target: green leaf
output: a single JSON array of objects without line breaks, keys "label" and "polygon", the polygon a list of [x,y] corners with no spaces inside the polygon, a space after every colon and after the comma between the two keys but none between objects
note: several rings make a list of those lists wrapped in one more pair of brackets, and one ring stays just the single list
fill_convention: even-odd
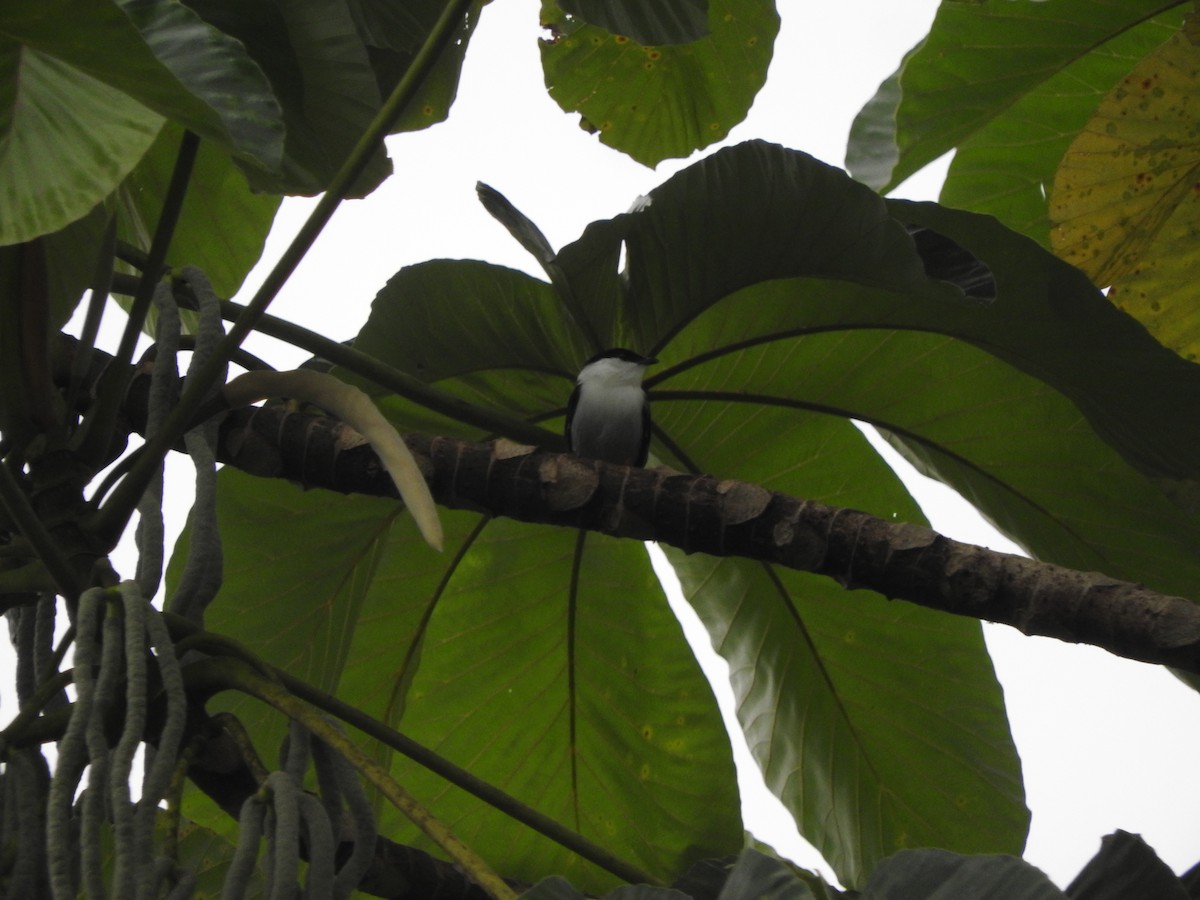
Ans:
[{"label": "green leaf", "polygon": [[[393,520],[404,511],[399,502],[373,498],[341,499],[324,492],[302,492],[288,484],[223,470],[220,480],[219,523],[225,549],[226,585],[206,616],[206,624],[219,632],[237,633],[263,657],[323,690],[333,690],[337,685],[361,607],[374,580]],[[319,537],[323,551],[308,543]]]},{"label": "green leaf", "polygon": [[[870,289],[852,292],[853,300],[800,288],[792,301],[737,315],[727,327],[731,335],[745,322],[755,341],[822,328],[896,327],[950,335],[982,348],[1050,384],[1077,403],[1095,429],[1137,467],[1150,474],[1182,478],[1200,473],[1200,434],[1185,422],[1200,421],[1200,369],[1181,361],[1148,336],[1133,319],[1114,309],[1077,270],[987,218],[927,204],[886,201],[810,156],[755,141],[719,152],[651,191],[647,209],[588,227],[581,239],[561,251],[557,259],[592,314],[592,328],[611,344],[644,347],[669,365],[676,363],[678,329],[722,298],[755,284],[791,277],[834,279]],[[933,230],[982,260],[992,271],[998,296],[989,303],[965,297],[954,285],[928,276],[903,224]],[[615,265],[623,244],[629,255],[628,273],[620,278]],[[688,347],[699,354],[713,351],[698,340]],[[660,370],[649,382],[656,385],[671,373]]]},{"label": "green leaf", "polygon": [[718,900],[740,900],[751,897],[767,900],[814,900],[814,895],[805,883],[797,877],[787,863],[766,855],[752,848],[746,848],[741,854],[729,874]]},{"label": "green leaf", "polygon": [[[829,579],[767,567],[746,560],[710,558],[666,548],[687,597],[708,628],[715,649],[726,659],[746,739],[768,786],[791,811],[802,834],[820,850],[844,884],[861,884],[879,861],[902,847],[944,846],[967,852],[1021,849],[1028,824],[1018,762],[1007,727],[1002,698],[977,624],[860,592],[852,598]],[[785,391],[773,408],[763,402],[769,393],[745,382],[724,404],[678,401],[656,404],[658,422],[708,470],[763,482],[773,489],[906,521],[922,521],[921,514],[879,458],[849,421],[785,408]],[[727,365],[700,367],[682,381],[718,383],[731,371],[780,365],[797,348],[786,345],[730,358]],[[919,688],[928,678],[942,686],[935,693]],[[830,353],[818,357],[831,362],[842,357]]]},{"label": "green leaf", "polygon": [[554,37],[540,42],[547,90],[564,111],[580,113],[583,128],[599,133],[600,140],[650,167],[669,157],[681,157],[723,139],[744,117],[765,80],[780,22],[772,0],[737,3],[732,0],[712,0],[709,10],[710,35],[693,43],[664,46],[644,46],[626,37],[571,18],[550,1],[543,3],[542,21]]},{"label": "green leaf", "polygon": [[[252,192],[241,169],[215,145],[201,142],[184,202],[167,257],[167,264],[176,270],[185,265],[195,265],[206,271],[218,296],[231,297],[236,293],[249,271],[258,261],[280,203],[280,197]],[[120,238],[148,252],[166,195],[182,136],[181,127],[168,125],[131,174],[122,183],[117,194]]]},{"label": "green leaf", "polygon": [[[181,868],[196,875],[196,891],[199,896],[220,897],[234,854],[234,845],[217,833],[185,819],[179,823],[178,852],[177,862]],[[265,892],[264,878],[260,867],[255,866],[249,882],[247,896],[262,896]],[[163,814],[159,819],[158,828],[160,833],[167,830],[172,825]]]},{"label": "green leaf", "polygon": [[71,318],[87,290],[91,287],[100,255],[108,250],[104,241],[105,230],[109,219],[109,211],[99,205],[81,219],[75,221],[60,231],[42,238],[47,256],[47,270],[50,292],[50,327],[56,331],[61,329]]},{"label": "green leaf", "polygon": [[414,0],[400,5],[384,0],[347,0],[347,6],[355,24],[365,43],[369,46],[416,53],[435,22],[443,7],[437,0]]},{"label": "green leaf", "polygon": [[1103,50],[1105,44],[1176,4],[1170,0],[1145,0],[1116,4],[1095,0],[1057,0],[1053,3],[941,3],[928,36],[906,57],[897,73],[885,80],[875,98],[864,107],[852,126],[846,162],[853,176],[884,193],[985,127],[992,121],[1084,57]]},{"label": "green leaf", "polygon": [[[589,225],[580,239],[560,250],[559,261],[603,344],[643,347],[657,354],[690,319],[721,298],[749,284],[793,275],[838,278],[915,293],[935,291],[904,227],[889,215],[883,200],[837,170],[806,155],[761,142],[749,142],[719,152],[679,173],[650,193],[648,204],[640,211]],[[626,273],[616,271],[623,245],[629,257]]]},{"label": "green leaf", "polygon": [[1101,838],[1101,848],[1068,887],[1066,895],[1074,900],[1119,900],[1124,897],[1141,896],[1160,898],[1164,900],[1187,900],[1192,896],[1185,885],[1145,842],[1140,836],[1120,830]]},{"label": "green leaf", "polygon": [[[188,5],[208,23],[242,43],[247,54],[265,74],[281,108],[286,135],[282,167],[243,166],[254,190],[275,193],[314,194],[324,190],[382,105],[378,85],[367,49],[345,4],[307,0],[278,4],[264,0],[231,4],[215,0],[195,0]],[[367,169],[353,187],[352,196],[365,196],[392,172],[381,141]]]},{"label": "green leaf", "polygon": [[[451,516],[447,533],[461,536],[460,559],[446,560],[435,583],[424,586],[402,572],[390,584],[382,580],[364,615],[376,624],[391,620],[400,597],[421,603],[426,617],[402,656],[377,627],[359,630],[342,687],[374,691],[368,709],[413,737],[657,877],[668,879],[699,858],[730,852],[741,843],[740,815],[728,739],[711,693],[656,582],[643,548],[634,543],[499,520],[486,523],[462,514]],[[404,765],[404,783],[453,826],[457,834],[510,876],[529,881],[560,871],[588,889],[613,884],[613,878],[427,774]],[[406,841],[425,842],[412,827],[388,810],[381,819]],[[390,692],[378,691],[378,659],[391,659]]]},{"label": "green leaf", "polygon": [[[6,213],[0,220],[0,245],[15,244],[58,231],[84,216],[111,193],[147,150],[162,126],[162,118],[125,94],[53,57],[5,38],[0,38],[0,157],[0,201]],[[72,97],[72,104],[64,106],[63,97]]]},{"label": "green leaf", "polygon": [[[715,701],[652,574],[642,546],[591,535],[578,562],[573,533],[449,512],[444,521],[450,546],[460,545],[458,554],[436,555],[426,549],[395,502],[302,492],[226,470],[221,476],[220,522],[227,549],[225,586],[205,617],[208,628],[240,637],[273,663],[340,696],[664,879],[703,856],[731,852],[742,840],[731,752]],[[582,885],[612,885],[612,878],[404,760],[391,761],[398,779],[507,875],[532,881],[549,871],[567,872]],[[269,755],[282,735],[281,722],[253,705],[218,697],[209,708],[231,708],[249,725],[261,751]],[[408,821],[389,808],[380,812],[381,831],[397,841],[425,843]]]},{"label": "green leaf", "polygon": [[[371,319],[356,341],[356,347],[431,382],[484,369],[525,368],[573,375],[575,358],[586,350],[574,334],[560,302],[549,285],[524,273],[474,261],[436,260],[403,269],[380,291],[372,305]],[[525,410],[538,408],[538,397],[520,407]],[[457,298],[449,309],[443,303],[451,297]]]},{"label": "green leaf", "polygon": [[707,0],[666,0],[652,5],[639,2],[613,2],[609,0],[559,0],[559,6],[565,12],[615,35],[623,35],[645,46],[688,43],[706,37],[709,33]]},{"label": "green leaf", "polygon": [[954,900],[961,897],[1002,897],[1014,900],[1062,900],[1066,896],[1039,870],[1018,858],[997,855],[964,857],[937,848],[901,852],[881,864],[862,893],[862,900]]},{"label": "green leaf", "polygon": [[[372,583],[394,518],[403,511],[398,501],[369,498],[343,499],[321,492],[301,492],[291,485],[225,468],[218,477],[218,522],[224,549],[224,582],[220,593],[205,613],[205,628],[236,637],[265,660],[328,692],[336,688],[365,596]],[[208,703],[209,711],[230,710],[249,726],[259,752],[271,765],[287,729],[284,718],[255,701],[223,693]],[[171,596],[182,574],[188,543],[186,529],[173,552],[167,575],[167,597]],[[206,827],[229,828],[226,821],[198,818]]]},{"label": "green leaf", "polygon": [[[108,85],[235,153],[269,169],[277,167],[284,137],[276,103],[263,74],[234,39],[204,24],[188,6],[168,0],[126,0],[119,4],[84,3],[79,0],[53,0],[49,3],[20,0],[7,5],[0,19],[0,32],[74,69]],[[78,115],[76,100],[65,113]]]},{"label": "green leaf", "polygon": [[1076,404],[1096,432],[1142,473],[1176,479],[1192,478],[1200,471],[1200,425],[1191,430],[1189,409],[1200,409],[1200,368],[1179,359],[1156,341],[1131,317],[1113,307],[1078,270],[988,218],[929,204],[888,201],[888,207],[898,219],[945,234],[986,263],[995,275],[998,297],[989,305],[956,304],[948,308],[927,307],[908,320],[914,328],[960,337],[1049,384]]},{"label": "green leaf", "polygon": [[[351,12],[367,46],[368,56],[378,82],[381,95],[387,97],[407,71],[444,8],[440,0],[422,0],[401,5],[381,0],[357,0],[349,5]],[[392,127],[392,133],[420,130],[445,120],[455,99],[463,61],[483,4],[481,2],[471,7],[455,39],[448,44],[409,105]]]}]

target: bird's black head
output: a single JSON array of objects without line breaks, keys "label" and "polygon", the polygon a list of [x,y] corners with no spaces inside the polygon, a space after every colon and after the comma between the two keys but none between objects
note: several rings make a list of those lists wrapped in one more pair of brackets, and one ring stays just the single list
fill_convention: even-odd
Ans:
[{"label": "bird's black head", "polygon": [[586,362],[585,366],[603,359],[616,359],[640,365],[650,365],[656,363],[657,359],[644,356],[628,349],[619,347],[605,350],[596,354]]}]

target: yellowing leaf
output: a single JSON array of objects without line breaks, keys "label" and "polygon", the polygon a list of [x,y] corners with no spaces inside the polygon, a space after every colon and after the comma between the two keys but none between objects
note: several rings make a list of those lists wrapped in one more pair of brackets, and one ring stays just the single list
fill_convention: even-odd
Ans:
[{"label": "yellowing leaf", "polygon": [[1189,360],[1200,361],[1200,310],[1195,291],[1196,280],[1200,273],[1200,188],[1193,188],[1176,207],[1161,230],[1158,239],[1130,273],[1116,282],[1107,294],[1118,307],[1138,319],[1163,344]]},{"label": "yellowing leaf", "polygon": [[1200,51],[1178,33],[1135,66],[1106,96],[1087,126],[1072,143],[1057,172],[1050,200],[1053,248],[1061,257],[1085,271],[1100,286],[1117,285],[1116,299],[1130,296],[1122,279],[1142,279],[1153,270],[1161,275],[1140,285],[1141,301],[1126,308],[1149,325],[1159,312],[1175,299],[1168,288],[1186,274],[1190,281],[1200,259],[1195,241],[1185,246],[1180,238],[1195,232],[1200,222],[1200,85]]}]

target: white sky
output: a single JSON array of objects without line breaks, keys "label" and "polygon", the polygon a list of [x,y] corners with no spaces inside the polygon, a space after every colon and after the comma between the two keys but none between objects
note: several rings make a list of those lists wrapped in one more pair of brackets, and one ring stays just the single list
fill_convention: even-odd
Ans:
[{"label": "white sky", "polygon": [[[353,336],[366,318],[374,293],[403,265],[437,257],[476,258],[535,272],[531,259],[477,203],[474,187],[478,179],[495,186],[536,222],[556,248],[576,238],[589,221],[614,215],[685,164],[671,160],[650,171],[600,143],[559,110],[544,90],[537,46],[538,0],[497,0],[487,7],[468,52],[458,99],[446,124],[389,142],[398,173],[367,199],[345,203],[270,311],[339,340]],[[1200,698],[1164,670],[1122,660],[1097,649],[1023,637],[1009,628],[988,626],[987,635],[1006,693],[1015,739],[1022,756],[1033,822],[1026,857],[1064,887],[1098,848],[1100,836],[1119,828],[1142,834],[1176,872],[1188,868],[1200,857],[1200,778],[1195,775],[1195,748],[1200,745]],[[783,28],[766,88],[729,142],[758,138],[780,142],[840,166],[851,119],[909,48],[925,34],[936,6],[932,0],[841,0],[830,4],[782,3]],[[830,870],[802,845],[779,806],[750,772],[742,772],[747,825],[760,838],[829,877]],[[1009,546],[951,491],[922,487],[918,496],[938,531],[960,539],[1008,550]],[[268,246],[267,259],[274,261],[313,204],[309,200],[287,200]],[[934,200],[945,164],[912,179],[898,195]],[[299,362],[305,355],[263,340],[247,346],[280,368]],[[258,268],[239,299],[246,299],[266,270]],[[131,574],[133,564],[117,562],[123,574]]]}]

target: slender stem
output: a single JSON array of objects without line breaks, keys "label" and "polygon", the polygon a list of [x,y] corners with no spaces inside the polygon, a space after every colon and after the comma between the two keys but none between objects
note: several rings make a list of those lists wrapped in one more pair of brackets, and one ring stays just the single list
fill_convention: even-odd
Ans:
[{"label": "slender stem", "polygon": [[39,718],[52,699],[74,682],[74,669],[59,671],[41,679],[35,692],[22,706],[20,710],[0,734],[0,743],[18,746],[26,739],[25,729],[33,722]]},{"label": "slender stem", "polygon": [[175,164],[150,248],[146,265],[131,307],[127,324],[115,355],[119,363],[126,366],[131,362],[136,343],[151,307],[155,287],[165,264],[166,257],[181,213],[199,147],[199,137],[191,131],[184,131]]},{"label": "slender stem", "polygon": [[537,810],[527,805],[412,739],[375,719],[353,706],[276,667],[270,666],[256,657],[251,650],[233,639],[208,634],[190,621],[166,612],[165,618],[178,651],[182,646],[202,648],[209,653],[228,653],[263,674],[268,674],[292,694],[311,705],[343,721],[436,774],[514,819],[629,883],[658,884],[657,879]]},{"label": "slender stem", "polygon": [[516,894],[477,853],[466,845],[393,779],[389,773],[310,707],[275,681],[265,676],[242,660],[209,658],[189,665],[186,670],[189,686],[210,689],[236,689],[256,697],[290,718],[300,722],[317,737],[336,750],[396,807],[408,817],[481,887],[498,900],[515,900]]},{"label": "slender stem", "polygon": [[[108,449],[119,406],[124,397],[136,343],[152,303],[154,291],[165,262],[183,206],[199,147],[199,136],[186,130],[181,140],[175,164],[143,272],[134,296],[128,319],[115,355],[115,364],[108,367],[101,379],[97,396],[75,440],[78,455],[85,460],[101,460]],[[144,484],[126,514],[127,519],[144,489]]]},{"label": "slender stem", "polygon": [[[330,339],[300,326],[265,314],[259,321],[259,330],[263,333],[300,347],[427,409],[494,434],[502,434],[513,439],[538,446],[553,447],[560,445],[563,439],[561,434],[506,415],[496,410],[475,404],[425,383],[414,377],[348,345]],[[243,307],[231,301],[221,301],[222,314],[227,318],[234,318]]]},{"label": "slender stem", "polygon": [[75,356],[72,365],[66,403],[67,415],[73,415],[76,407],[76,400],[86,378],[104,310],[112,284],[116,241],[116,215],[109,216],[91,284],[91,293]]},{"label": "slender stem", "polygon": [[316,707],[342,720],[518,821],[601,868],[628,882],[636,884],[659,884],[659,880],[537,810],[529,806],[401,733],[383,724],[343,701],[318,689],[277,668],[275,674],[289,691]]},{"label": "slender stem", "polygon": [[194,416],[235,350],[253,328],[321,232],[353,184],[365,169],[376,147],[415,95],[444,48],[450,43],[467,11],[476,0],[448,0],[439,18],[405,74],[356,145],[307,220],[213,354],[192,378],[172,413],[146,445],[146,453],[87,525],[105,541],[114,543],[125,529],[128,519],[161,460],[190,425]]},{"label": "slender stem", "polygon": [[55,581],[61,594],[73,600],[78,598],[83,589],[81,580],[55,540],[36,513],[15,477],[7,466],[0,465],[0,504],[35,551]]},{"label": "slender stem", "polygon": [[[309,329],[264,312],[257,325],[257,331],[309,352],[429,410],[483,430],[490,435],[502,435],[518,441],[551,449],[566,449],[562,434],[510,416],[488,407],[478,405],[429,384],[347,344],[335,341]],[[236,320],[247,307],[230,300],[220,300],[221,315],[228,320]],[[185,284],[177,289],[177,298],[183,306],[196,302]],[[115,289],[120,294],[125,285],[134,281],[133,276],[116,276]]]}]

